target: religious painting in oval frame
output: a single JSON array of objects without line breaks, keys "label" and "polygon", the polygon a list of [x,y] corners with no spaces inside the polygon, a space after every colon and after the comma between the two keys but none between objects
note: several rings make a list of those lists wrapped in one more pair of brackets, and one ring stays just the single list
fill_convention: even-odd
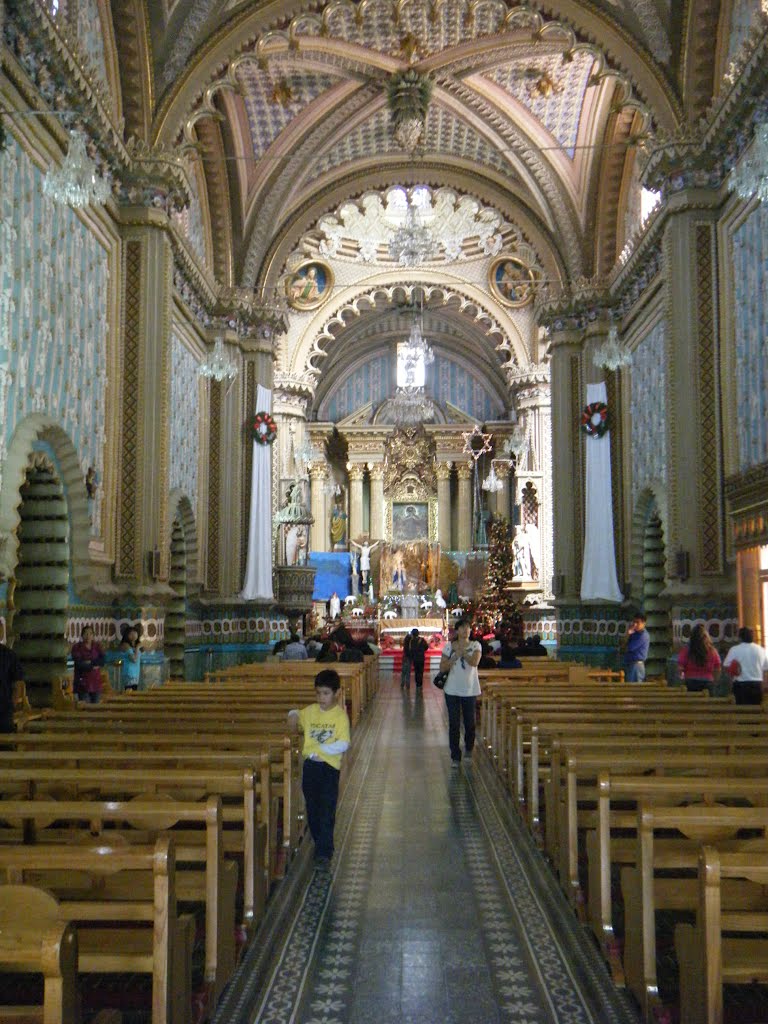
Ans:
[{"label": "religious painting in oval frame", "polygon": [[297,311],[308,311],[316,309],[330,298],[333,285],[333,273],[331,269],[326,263],[316,260],[308,260],[301,264],[287,277],[285,285],[287,299],[290,306]]},{"label": "religious painting in oval frame", "polygon": [[528,304],[533,298],[535,279],[532,269],[516,256],[501,256],[494,260],[489,269],[489,284],[491,291],[498,300],[506,306],[512,308],[519,308]]}]

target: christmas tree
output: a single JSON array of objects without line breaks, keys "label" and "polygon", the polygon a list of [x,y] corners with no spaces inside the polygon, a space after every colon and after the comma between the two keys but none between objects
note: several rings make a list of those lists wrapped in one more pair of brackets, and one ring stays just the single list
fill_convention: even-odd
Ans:
[{"label": "christmas tree", "polygon": [[507,520],[500,518],[492,518],[489,528],[489,553],[484,584],[479,596],[478,605],[478,616],[490,626],[500,622],[512,627],[520,618],[520,602],[512,587],[514,567],[513,537],[511,524]]}]

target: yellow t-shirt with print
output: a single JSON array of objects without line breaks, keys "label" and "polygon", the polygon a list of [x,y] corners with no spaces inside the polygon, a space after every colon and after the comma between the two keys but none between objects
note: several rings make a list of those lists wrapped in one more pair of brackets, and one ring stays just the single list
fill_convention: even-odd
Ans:
[{"label": "yellow t-shirt with print", "polygon": [[341,766],[342,754],[330,755],[321,750],[321,744],[326,744],[341,740],[350,742],[350,725],[346,710],[340,706],[335,706],[326,711],[321,710],[319,704],[315,703],[301,709],[299,713],[300,727],[304,734],[303,755],[305,759],[311,757],[315,760],[320,759],[338,770]]}]

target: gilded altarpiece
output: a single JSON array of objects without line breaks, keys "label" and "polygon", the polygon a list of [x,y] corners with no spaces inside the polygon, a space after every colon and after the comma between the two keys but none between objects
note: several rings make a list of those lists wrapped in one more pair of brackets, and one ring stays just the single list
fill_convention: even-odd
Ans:
[{"label": "gilded altarpiece", "polygon": [[387,440],[385,450],[384,490],[385,538],[388,542],[393,542],[393,506],[397,512],[412,507],[421,513],[421,506],[426,506],[427,516],[427,537],[408,538],[426,540],[433,543],[438,540],[438,508],[436,482],[434,445],[422,428],[417,426],[397,429]]}]

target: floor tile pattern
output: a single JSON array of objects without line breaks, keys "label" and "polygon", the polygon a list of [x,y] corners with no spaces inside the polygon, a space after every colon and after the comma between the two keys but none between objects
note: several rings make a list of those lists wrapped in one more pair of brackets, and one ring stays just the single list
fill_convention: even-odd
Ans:
[{"label": "floor tile pattern", "polygon": [[636,1024],[634,1010],[612,986],[592,946],[554,884],[548,869],[481,763],[465,762],[460,770],[450,767],[443,696],[427,683],[423,694],[400,690],[390,676],[384,681],[340,806],[336,835],[338,847],[332,871],[314,871],[267,991],[259,996],[244,990],[236,1020],[257,1024],[605,1024]]}]

